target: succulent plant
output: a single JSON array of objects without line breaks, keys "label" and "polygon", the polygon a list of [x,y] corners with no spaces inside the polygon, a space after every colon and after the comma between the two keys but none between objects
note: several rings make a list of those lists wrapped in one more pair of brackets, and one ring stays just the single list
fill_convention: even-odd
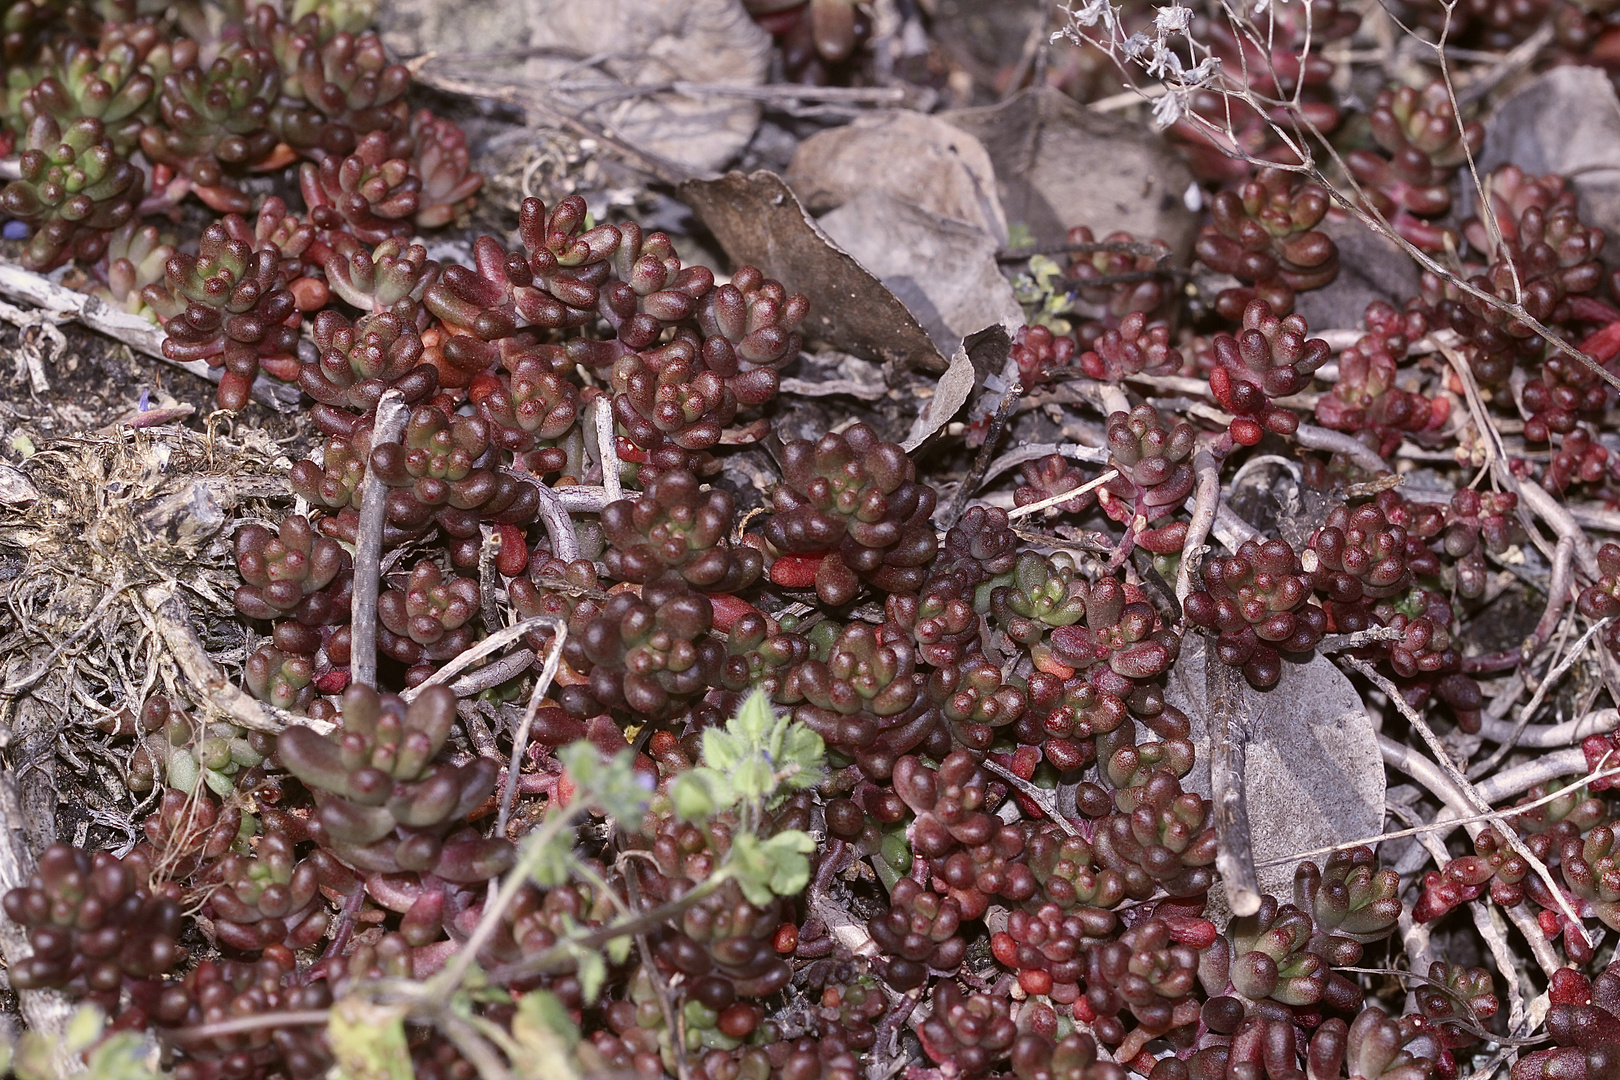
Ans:
[{"label": "succulent plant", "polygon": [[27,885],[7,892],[3,900],[7,916],[27,933],[31,955],[11,965],[8,976],[19,989],[68,988],[107,997],[115,1003],[126,980],[157,980],[170,972],[187,954],[177,943],[183,930],[179,905],[173,898],[154,895],[147,886],[150,868],[139,855],[120,860],[106,854],[92,855],[58,843],[41,854],[38,869]]},{"label": "succulent plant", "polygon": [[281,91],[281,74],[274,58],[269,52],[230,42],[207,67],[191,66],[164,75],[156,98],[162,125],[149,124],[141,131],[141,149],[152,162],[169,165],[189,177],[199,198],[220,212],[245,213],[251,206],[248,196],[235,186],[234,176],[265,161],[276,146],[276,137],[268,128],[271,107]]},{"label": "succulent plant", "polygon": [[314,363],[301,363],[298,386],[318,402],[363,413],[373,410],[385,391],[399,389],[407,403],[415,404],[437,389],[437,369],[424,361],[424,348],[407,300],[399,311],[386,310],[369,313],[352,322],[336,311],[320,311],[313,326],[313,339],[320,352]]},{"label": "succulent plant", "polygon": [[1298,417],[1292,411],[1274,404],[1272,399],[1296,393],[1308,385],[1310,375],[1326,361],[1329,351],[1325,341],[1307,338],[1308,326],[1297,314],[1279,318],[1267,302],[1255,299],[1242,312],[1242,328],[1237,336],[1219,334],[1212,342],[1217,365],[1208,373],[1211,390],[1217,401],[1235,416],[1228,429],[1234,443],[1252,447],[1268,432],[1288,436],[1298,429]]},{"label": "succulent plant", "polygon": [[936,984],[932,994],[932,1013],[917,1029],[925,1053],[937,1063],[952,1062],[963,1077],[975,1077],[981,1075],[1008,1053],[1017,1035],[1017,1028],[1008,1015],[1006,1002],[980,993],[965,996],[948,980]]},{"label": "succulent plant", "polygon": [[479,610],[478,586],[472,579],[452,576],[447,580],[438,566],[430,561],[422,561],[413,568],[404,589],[388,589],[377,598],[380,624],[379,647],[395,659],[409,665],[451,659],[472,644],[473,628],[467,624]]},{"label": "succulent plant", "polygon": [[261,951],[274,944],[294,949],[306,948],[323,939],[329,920],[319,889],[320,875],[314,860],[297,860],[293,841],[283,832],[267,832],[259,838],[254,855],[226,854],[208,873],[212,888],[206,903],[220,941],[243,951]]},{"label": "succulent plant", "polygon": [[155,226],[138,224],[137,219],[132,218],[111,232],[102,264],[97,265],[102,282],[93,293],[116,308],[130,314],[142,314],[153,317],[142,291],[163,279],[167,262],[176,252],[171,239],[164,236]]},{"label": "succulent plant", "polygon": [[1054,375],[1070,367],[1076,344],[1073,337],[1065,335],[1056,335],[1046,325],[1022,326],[1013,338],[1011,357],[1018,367],[1020,383],[1027,389],[1051,381]]},{"label": "succulent plant", "polygon": [[837,606],[853,598],[863,580],[889,592],[906,592],[921,584],[939,545],[928,520],[936,503],[933,489],[915,482],[915,466],[897,444],[882,442],[867,426],[858,424],[837,435],[830,434],[815,443],[800,439],[783,447],[783,482],[772,495],[775,512],[764,533],[772,545],[786,554],[823,554],[815,579],[818,597]]},{"label": "succulent plant", "polygon": [[1170,345],[1169,327],[1163,322],[1148,323],[1146,314],[1138,311],[1125,315],[1116,327],[1106,330],[1090,343],[1092,347],[1081,355],[1078,365],[1089,378],[1115,382],[1135,374],[1156,375],[1174,374],[1183,364],[1182,354]]},{"label": "succulent plant", "polygon": [[[1088,344],[1100,333],[1120,323],[1133,312],[1151,316],[1164,306],[1167,295],[1164,278],[1156,274],[1160,259],[1143,251],[1128,249],[1144,245],[1132,233],[1121,231],[1110,233],[1098,242],[1090,228],[1079,226],[1068,231],[1068,244],[1077,248],[1096,246],[1101,250],[1073,252],[1064,275],[1074,282],[1081,300],[1100,309],[1101,317],[1096,321],[1083,324],[1080,332],[1082,341]],[[1167,253],[1169,248],[1155,239],[1149,246]]]},{"label": "succulent plant", "polygon": [[[284,1011],[329,1007],[332,994],[324,983],[302,983],[291,958],[267,955],[254,962],[205,959],[181,982],[167,987],[155,1011],[155,1020],[168,1027],[193,1027]],[[186,1042],[175,1072],[176,1080],[202,1080],[214,1076],[249,1076],[276,1067],[297,1080],[313,1080],[332,1067],[332,1056],[321,1031],[291,1026],[274,1029],[261,1027],[236,1034]]]},{"label": "succulent plant", "polygon": [[81,42],[68,41],[49,74],[33,84],[20,100],[18,112],[25,126],[41,115],[49,115],[64,129],[80,118],[94,118],[102,123],[105,135],[119,154],[128,156],[137,146],[143,124],[141,114],[156,89],[154,79],[141,69],[143,54],[130,41],[112,43],[100,52]]},{"label": "succulent plant", "polygon": [[[1085,485],[1088,479],[1081,470],[1071,464],[1060,454],[1053,454],[1023,464],[1019,471],[1023,482],[1015,491],[1015,503],[1020,506],[1041,502],[1078,489]],[[1048,507],[1045,512],[1049,517],[1061,513],[1079,513],[1096,501],[1095,489],[1090,489],[1071,498],[1060,501]]]},{"label": "succulent plant", "polygon": [[706,592],[735,593],[756,581],[762,572],[763,558],[755,549],[731,542],[727,534],[735,515],[733,497],[720,489],[701,494],[696,476],[686,471],[664,472],[652,480],[640,499],[615,501],[601,512],[602,526],[610,545],[605,557],[609,573],[622,580],[644,583],[668,571],[678,571],[687,583]]},{"label": "succulent plant", "polygon": [[[1464,223],[1464,233],[1471,246],[1490,261],[1488,266],[1468,280],[1476,289],[1510,301],[1516,297],[1530,317],[1543,321],[1560,318],[1561,311],[1590,294],[1600,284],[1601,272],[1597,257],[1603,248],[1603,233],[1580,222],[1575,197],[1560,176],[1531,178],[1512,166],[1505,166],[1491,177],[1492,208],[1502,236],[1499,246],[1479,218]],[[1425,277],[1424,298],[1434,305],[1439,317],[1469,341],[1470,365],[1481,383],[1505,382],[1516,361],[1538,359],[1543,345],[1529,325],[1469,294],[1447,291],[1436,279]]]},{"label": "succulent plant", "polygon": [[1455,246],[1456,234],[1428,220],[1445,215],[1451,205],[1450,180],[1471,153],[1478,154],[1484,142],[1484,127],[1475,121],[1460,125],[1448,86],[1440,79],[1420,89],[1404,86],[1380,91],[1368,116],[1372,132],[1383,154],[1368,150],[1352,150],[1345,159],[1353,176],[1368,188],[1367,199],[1406,240],[1429,252],[1443,251],[1448,238]]},{"label": "succulent plant", "polygon": [[424,330],[425,314],[419,305],[429,288],[437,279],[440,269],[437,263],[427,259],[425,247],[395,238],[386,239],[370,248],[341,233],[331,237],[331,253],[325,257],[323,270],[333,292],[348,304],[367,312],[397,310],[402,301],[413,302],[410,313],[419,330]]},{"label": "succulent plant", "polygon": [[589,692],[595,698],[593,715],[608,707],[648,715],[671,716],[705,688],[705,673],[719,668],[721,648],[709,635],[714,611],[707,597],[691,588],[678,574],[667,574],[643,586],[640,596],[628,592],[614,593],[578,632],[581,655],[589,670]]},{"label": "succulent plant", "polygon": [[163,282],[146,287],[142,295],[163,323],[168,336],[163,346],[165,355],[174,360],[207,362],[210,366],[225,368],[218,392],[220,407],[235,410],[244,408],[261,365],[269,365],[276,375],[297,378],[296,333],[287,323],[297,314],[297,301],[278,279],[279,255],[265,248],[255,251],[241,241],[231,239],[223,224],[214,224],[203,234],[197,255],[175,254],[167,263]]},{"label": "succulent plant", "polygon": [[1118,1064],[1100,1059],[1094,1039],[1088,1035],[1072,1032],[1055,1041],[1037,1034],[1021,1034],[1011,1049],[1011,1062],[1014,1073],[1021,1080],[1124,1080],[1126,1073]]},{"label": "succulent plant", "polygon": [[418,212],[422,182],[405,159],[390,156],[391,146],[387,133],[375,130],[361,139],[353,152],[345,157],[330,156],[318,164],[304,163],[300,173],[300,188],[311,222],[321,229],[348,232],[364,244],[378,244],[387,239],[409,236],[413,227],[409,220]]},{"label": "succulent plant", "polygon": [[1410,344],[1428,332],[1427,320],[1420,311],[1398,313],[1386,303],[1377,300],[1368,306],[1365,318],[1369,333],[1340,353],[1339,376],[1330,395],[1323,396],[1316,405],[1316,419],[1328,428],[1353,433],[1365,433],[1380,456],[1393,454],[1405,435],[1418,435],[1439,429],[1450,415],[1449,400],[1440,396],[1430,397],[1398,386],[1399,366]]},{"label": "succulent plant", "polygon": [[290,515],[282,521],[276,534],[259,524],[245,525],[236,536],[236,560],[245,584],[238,589],[235,598],[238,610],[251,618],[267,620],[290,616],[312,627],[328,622],[331,612],[331,597],[323,591],[351,561],[336,541],[317,535],[303,515]]},{"label": "succulent plant", "polygon": [[411,117],[411,136],[414,146],[413,171],[422,183],[414,225],[421,229],[439,228],[471,210],[484,181],[483,174],[471,170],[465,134],[455,123],[435,116],[430,110],[421,109]]},{"label": "succulent plant", "polygon": [[269,119],[278,137],[295,148],[325,157],[343,156],[353,152],[360,138],[373,132],[388,132],[396,146],[409,140],[408,110],[403,96],[412,82],[408,68],[389,62],[380,38],[373,32],[324,32],[318,16],[311,12],[290,23],[282,19],[273,6],[265,5],[255,8],[248,22],[248,37],[277,58],[283,80],[282,93],[287,100],[277,105]]},{"label": "succulent plant", "polygon": [[310,820],[312,835],[346,865],[363,873],[430,873],[449,882],[480,882],[506,870],[515,856],[508,840],[483,838],[461,823],[493,790],[497,771],[490,759],[478,758],[461,767],[437,760],[455,717],[455,696],[442,686],[429,687],[408,707],[391,694],[385,698],[369,687],[353,685],[344,694],[340,728],[329,737],[305,727],[289,727],[278,738],[277,755],[286,768],[315,793],[318,811]]},{"label": "succulent plant", "polygon": [[106,249],[110,232],[133,220],[143,185],[140,172],[118,155],[99,120],[84,116],[62,128],[49,113],[36,116],[29,124],[19,164],[20,177],[0,191],[0,208],[9,216],[37,227],[23,256],[24,265],[36,272],[51,269],[73,258],[94,262]]},{"label": "succulent plant", "polygon": [[[757,407],[774,395],[777,386],[775,371],[799,355],[801,339],[798,329],[808,311],[808,299],[800,294],[789,294],[784,284],[765,277],[759,269],[746,265],[733,274],[731,281],[702,296],[695,315],[704,336],[702,351],[704,365],[726,378],[729,388],[744,407]],[[703,282],[699,267],[688,267],[669,280],[670,287],[691,293]],[[626,240],[633,240],[634,234],[626,231]],[[634,277],[624,278],[634,284]]]},{"label": "succulent plant", "polygon": [[1117,411],[1108,418],[1107,435],[1110,452],[1110,466],[1121,475],[1104,487],[1099,497],[1110,516],[1127,524],[1129,540],[1157,554],[1179,553],[1186,536],[1186,523],[1163,520],[1176,513],[1193,488],[1194,480],[1190,459],[1195,439],[1192,427],[1184,422],[1167,429],[1161,415],[1150,405],[1139,406],[1128,414]]},{"label": "succulent plant", "polygon": [[1556,1046],[1527,1053],[1512,1069],[1513,1080],[1546,1080],[1558,1076],[1567,1076],[1582,1080],[1597,1080],[1607,1072],[1610,1049],[1620,1037],[1620,973],[1612,965],[1594,979],[1589,979],[1573,968],[1562,969],[1554,975],[1548,990],[1551,1003],[1545,1025]]},{"label": "succulent plant", "polygon": [[1256,300],[1264,300],[1272,311],[1283,317],[1292,311],[1295,292],[1324,286],[1338,274],[1338,248],[1326,234],[1315,230],[1329,207],[1326,193],[1294,172],[1264,167],[1235,192],[1219,192],[1212,203],[1213,223],[1200,233],[1196,247],[1199,259],[1216,271],[1232,274],[1248,286],[1225,290],[1217,299],[1217,309],[1228,319],[1245,318],[1245,309]]},{"label": "succulent plant", "polygon": [[1282,541],[1246,542],[1232,558],[1208,560],[1203,569],[1203,588],[1187,597],[1187,618],[1196,625],[1220,632],[1215,649],[1221,662],[1242,668],[1251,685],[1263,689],[1276,685],[1281,675],[1280,652],[1307,652],[1319,641],[1326,629],[1326,618],[1321,609],[1310,604],[1311,580],[1302,569],[1298,555]]}]

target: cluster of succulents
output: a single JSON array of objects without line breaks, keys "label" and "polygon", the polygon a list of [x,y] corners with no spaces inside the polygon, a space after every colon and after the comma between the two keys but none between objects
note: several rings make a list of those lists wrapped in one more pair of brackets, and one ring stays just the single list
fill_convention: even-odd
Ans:
[{"label": "cluster of succulents", "polygon": [[[130,19],[42,51],[38,38],[69,13],[12,4],[6,59],[38,63],[8,106],[23,154],[0,208],[35,227],[25,259],[39,269],[78,259],[98,296],[163,323],[169,356],[223,368],[219,404],[243,409],[261,373],[298,386],[323,443],[287,480],[301,511],[235,530],[236,609],[253,633],[239,663],[248,692],[293,721],[274,739],[157,692],[113,715],[131,789],[154,799],[138,845],[122,859],[57,845],[3,902],[33,951],[10,969],[15,989],[61,989],[157,1036],[180,1077],[322,1076],[344,1052],[340,1028],[254,1026],[255,1015],[315,1010],[477,963],[479,984],[434,1018],[412,1014],[403,1050],[420,1076],[477,1076],[462,1027],[470,1017],[501,1055],[543,1045],[559,1069],[693,1080],[856,1080],[870,1054],[914,1053],[919,1077],[1055,1080],[1454,1077],[1499,1010],[1491,974],[1445,961],[1410,974],[1411,1009],[1391,1017],[1355,969],[1406,917],[1425,924],[1482,898],[1532,921],[1573,966],[1595,959],[1568,915],[1620,929],[1620,841],[1605,782],[1533,791],[1408,888],[1365,847],[1298,864],[1293,891],[1218,927],[1219,817],[1195,770],[1194,719],[1166,698],[1188,633],[1262,694],[1288,694],[1286,660],[1304,662],[1328,635],[1466,738],[1485,731],[1482,675],[1530,658],[1467,656],[1461,628],[1524,562],[1526,495],[1468,487],[1399,493],[1377,465],[1407,444],[1464,450],[1453,414],[1480,383],[1547,457],[1514,449],[1505,475],[1559,493],[1611,477],[1598,426],[1610,399],[1601,376],[1478,296],[1431,279],[1409,305],[1371,304],[1362,336],[1337,354],[1292,307],[1338,271],[1325,193],[1288,168],[1225,167],[1196,256],[1225,280],[1209,310],[1182,321],[1164,246],[1078,227],[1042,282],[1042,319],[1015,334],[1007,373],[1050,405],[1071,382],[1108,384],[1093,455],[1024,454],[1014,489],[984,500],[935,488],[875,413],[812,439],[767,440],[780,471],[763,500],[718,467],[727,446],[768,431],[782,372],[802,351],[809,301],[751,266],[724,277],[682,261],[671,236],[593,217],[583,199],[523,200],[512,239],[476,238],[468,265],[440,264],[415,235],[463,217],[481,185],[458,127],[408,104],[410,75],[344,5],[257,6],[207,41]],[[1419,248],[1456,254],[1468,280],[1610,361],[1620,343],[1598,258],[1604,246],[1564,181],[1502,170],[1488,189],[1502,231],[1446,226],[1456,170],[1481,137],[1433,86],[1381,92],[1368,114],[1375,143],[1347,158],[1368,205]],[[1602,1079],[1620,1026],[1620,975],[1553,975],[1548,1047],[1522,1056],[1514,1080]],[[1324,133],[1339,126],[1330,61],[1297,48],[1348,34],[1355,17],[1318,2],[1314,32],[1285,10],[1274,49],[1204,26],[1232,66],[1265,65],[1258,93],[1295,96]],[[1301,458],[1308,508],[1221,551],[1203,549],[1210,492],[1198,473]],[[745,5],[780,40],[790,73],[821,80],[857,55],[870,13],[848,0]],[[1606,546],[1576,570],[1581,619],[1620,617],[1620,547]],[[189,244],[140,221],[193,195],[222,216]],[[301,209],[248,194],[295,163]],[[1284,164],[1257,111],[1238,115],[1252,155]],[[1498,14],[1470,4],[1468,31],[1489,42]],[[1612,735],[1582,746],[1593,770],[1615,757]],[[1460,346],[1467,372],[1438,364],[1436,343]]]}]

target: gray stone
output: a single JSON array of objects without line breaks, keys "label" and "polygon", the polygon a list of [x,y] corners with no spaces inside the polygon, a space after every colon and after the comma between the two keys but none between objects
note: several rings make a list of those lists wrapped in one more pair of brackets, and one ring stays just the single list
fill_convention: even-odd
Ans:
[{"label": "gray stone", "polygon": [[1295,309],[1314,332],[1335,329],[1361,330],[1366,306],[1376,300],[1383,300],[1398,310],[1419,291],[1420,277],[1418,268],[1411,258],[1394,243],[1372,231],[1355,219],[1335,220],[1329,218],[1318,227],[1336,242],[1340,255],[1340,271],[1335,280],[1322,288],[1296,294]]},{"label": "gray stone", "polygon": [[988,152],[995,166],[1002,209],[1010,226],[1023,226],[1038,247],[1062,244],[1070,227],[1088,225],[1099,238],[1115,230],[1127,230],[1144,240],[1159,239],[1167,242],[1183,264],[1189,258],[1199,221],[1183,200],[1194,178],[1163,138],[1138,124],[1087,110],[1061,92],[1048,88],[1029,89],[995,107],[957,110],[943,114],[945,119],[976,136]]}]

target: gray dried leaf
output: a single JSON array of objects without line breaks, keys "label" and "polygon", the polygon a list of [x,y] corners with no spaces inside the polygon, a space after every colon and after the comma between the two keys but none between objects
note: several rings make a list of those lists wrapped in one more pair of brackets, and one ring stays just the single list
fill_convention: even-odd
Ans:
[{"label": "gray dried leaf", "polygon": [[689,180],[679,186],[678,193],[735,263],[752,265],[810,299],[810,311],[805,323],[806,337],[833,349],[878,362],[943,373],[948,366],[945,356],[902,302],[854,258],[834,244],[803,208],[782,177],[765,170],[747,174],[735,171],[715,180]]},{"label": "gray dried leaf", "polygon": [[972,391],[975,380],[974,368],[964,343],[958,347],[953,354],[947,371],[942,375],[931,396],[925,400],[923,406],[901,446],[908,453],[915,449],[947,423],[950,419],[966,402]]},{"label": "gray dried leaf", "polygon": [[39,497],[39,492],[22,471],[9,465],[0,464],[0,503],[9,506],[25,506],[36,502]]},{"label": "gray dried leaf", "polygon": [[976,137],[942,119],[905,109],[862,116],[849,125],[818,132],[800,144],[785,177],[808,210],[819,216],[843,206],[867,191],[885,192],[939,216],[973,225],[1003,246],[1007,241],[1007,225],[996,190],[996,175],[988,153]]},{"label": "gray dried leaf", "polygon": [[818,221],[825,233],[895,294],[926,329],[941,354],[951,354],[967,335],[994,323],[1013,328],[1023,325],[1023,311],[995,258],[1001,244],[975,226],[937,215],[879,189],[864,192]]},{"label": "gray dried leaf", "polygon": [[[1244,684],[1249,735],[1246,788],[1254,854],[1257,863],[1378,834],[1383,824],[1385,775],[1374,726],[1355,687],[1328,658],[1318,655],[1303,665],[1285,661],[1281,682],[1270,692],[1258,692]],[[1188,635],[1166,685],[1166,701],[1185,711],[1191,723],[1196,764],[1183,786],[1206,797],[1210,796],[1209,745],[1204,640],[1197,633]],[[1283,898],[1290,897],[1297,860],[1258,869],[1261,891]]]},{"label": "gray dried leaf", "polygon": [[[680,3],[647,3],[643,0],[529,0],[527,21],[529,47],[543,51],[524,66],[529,81],[542,85],[566,111],[592,114],[611,134],[637,148],[703,173],[722,168],[742,151],[759,124],[759,103],[735,97],[657,89],[675,83],[759,86],[766,80],[770,50],[770,36],[750,18],[738,0],[684,0]],[[602,52],[605,42],[612,51],[599,65],[585,66],[579,62]],[[496,45],[503,47],[514,43],[510,36]]]},{"label": "gray dried leaf", "polygon": [[1128,230],[1142,240],[1162,239],[1183,262],[1188,258],[1197,228],[1197,216],[1185,206],[1184,196],[1193,181],[1190,172],[1160,136],[1137,124],[1088,110],[1054,88],[1028,89],[998,106],[946,112],[943,118],[978,137],[995,165],[1002,208],[1010,224],[1024,226],[1037,247],[1064,244],[1069,227],[1090,226],[1099,239],[1115,230]]}]

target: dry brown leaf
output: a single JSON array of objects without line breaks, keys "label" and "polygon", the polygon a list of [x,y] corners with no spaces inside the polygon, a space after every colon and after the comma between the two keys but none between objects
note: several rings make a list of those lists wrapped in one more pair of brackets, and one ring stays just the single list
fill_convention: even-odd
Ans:
[{"label": "dry brown leaf", "polygon": [[945,120],[906,109],[863,116],[846,126],[818,132],[800,144],[785,177],[808,210],[819,217],[869,192],[884,192],[931,213],[973,225],[1003,246],[1007,243],[1007,224],[996,191],[996,174],[988,153],[976,137]]},{"label": "dry brown leaf", "polygon": [[876,188],[862,194],[818,220],[822,230],[897,296],[928,332],[941,354],[952,354],[966,336],[994,323],[1013,328],[1024,325],[1023,311],[997,262],[998,242],[978,228],[930,212]]},{"label": "dry brown leaf", "polygon": [[878,362],[942,372],[948,363],[917,319],[874,275],[834,244],[811,218],[780,176],[764,170],[748,174],[734,171],[718,179],[686,181],[677,191],[736,264],[752,265],[810,299],[810,311],[805,324],[805,336],[832,349]]},{"label": "dry brown leaf", "polygon": [[940,378],[931,396],[926,399],[907,436],[900,446],[907,452],[913,451],[947,423],[950,419],[966,402],[971,394],[975,380],[975,371],[964,344],[959,346],[954,352],[947,370]]}]

